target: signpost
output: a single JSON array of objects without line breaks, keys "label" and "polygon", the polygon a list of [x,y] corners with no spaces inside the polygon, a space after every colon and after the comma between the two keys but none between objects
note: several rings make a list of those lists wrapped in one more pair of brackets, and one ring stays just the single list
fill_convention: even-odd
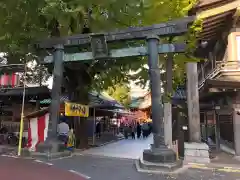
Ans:
[{"label": "signpost", "polygon": [[[159,37],[169,37],[182,35],[188,31],[188,25],[193,22],[195,17],[188,17],[175,21],[158,24],[147,27],[135,27],[124,30],[99,34],[83,34],[60,38],[50,39],[37,44],[37,47],[41,49],[54,49],[55,51],[52,58],[50,55],[44,58],[45,63],[54,63],[54,68],[53,75],[54,77],[52,93],[52,98],[56,100],[52,102],[51,107],[59,107],[55,104],[59,98],[60,100],[60,94],[62,78],[62,72],[61,68],[64,62],[83,61],[95,59],[101,59],[108,60],[131,56],[148,56],[148,60],[150,79],[151,91],[153,132],[154,142],[150,149],[143,151],[143,158],[144,162],[140,161],[143,167],[152,168],[147,166],[149,163],[145,164],[143,162],[158,163],[157,168],[161,167],[170,171],[180,164],[176,159],[176,153],[172,150],[167,148],[164,141],[164,132],[163,113],[161,89],[161,85],[159,61],[159,53],[180,53],[184,52],[186,48],[186,44],[167,44],[159,45]],[[143,40],[147,39],[147,46],[124,48],[122,49],[108,50],[107,43],[114,42],[132,40]],[[69,54],[64,54],[62,49],[57,47],[65,47],[69,48],[81,45],[91,45],[92,49],[92,52]],[[51,113],[56,115],[59,111],[55,108],[51,108]],[[69,108],[72,110],[80,109],[82,108]]]}]

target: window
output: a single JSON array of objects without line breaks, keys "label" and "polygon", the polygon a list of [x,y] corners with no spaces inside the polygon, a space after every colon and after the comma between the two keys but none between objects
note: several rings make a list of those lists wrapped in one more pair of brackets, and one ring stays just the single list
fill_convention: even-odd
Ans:
[{"label": "window", "polygon": [[237,60],[239,60],[240,62],[240,36],[238,36],[236,37],[237,45]]}]

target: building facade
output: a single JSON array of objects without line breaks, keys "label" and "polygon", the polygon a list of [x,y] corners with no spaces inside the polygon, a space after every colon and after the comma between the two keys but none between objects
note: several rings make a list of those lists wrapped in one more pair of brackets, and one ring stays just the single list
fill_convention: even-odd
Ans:
[{"label": "building facade", "polygon": [[199,46],[196,52],[196,56],[205,59],[198,63],[198,73],[200,108],[200,116],[202,136],[206,141],[209,136],[216,141],[217,149],[220,150],[220,144],[226,144],[231,148],[235,150],[236,155],[240,155],[240,73],[240,23],[239,18],[240,2],[237,0],[201,0],[196,7],[191,10],[190,14],[195,16],[205,11],[206,19],[203,15],[203,28],[201,32],[198,36]]}]

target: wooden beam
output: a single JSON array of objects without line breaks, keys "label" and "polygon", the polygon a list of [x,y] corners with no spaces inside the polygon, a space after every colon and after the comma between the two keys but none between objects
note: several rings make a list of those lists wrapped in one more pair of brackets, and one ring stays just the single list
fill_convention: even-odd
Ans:
[{"label": "wooden beam", "polygon": [[[109,59],[114,58],[128,57],[139,56],[146,56],[148,51],[146,47],[145,46],[141,46],[139,47],[133,47],[128,48],[116,49],[110,51]],[[180,44],[165,44],[159,45],[158,50],[159,48],[159,54],[168,53],[170,52],[181,53],[185,52],[187,45],[183,43],[178,43]],[[93,58],[92,52],[85,52],[81,53],[77,53],[69,54],[65,54],[64,59],[65,62],[87,61],[94,59]],[[53,61],[53,57],[51,56],[46,56],[43,63],[52,63]]]},{"label": "wooden beam", "polygon": [[[172,21],[166,22],[168,23],[155,24],[151,26],[143,27],[134,27],[128,28],[124,30],[119,30],[111,32],[103,33],[105,35],[106,39],[107,42],[133,40],[144,39],[148,36],[153,34],[161,37],[170,36],[176,36],[181,35],[187,32],[189,24],[190,24],[195,20],[195,16],[190,16],[192,17],[187,17]],[[91,40],[91,35],[93,34],[77,34],[79,35],[75,35],[61,38],[57,38],[47,39],[47,40],[36,43],[36,47],[40,49],[51,49],[55,46],[53,45],[61,44],[65,46],[76,46],[90,44]]]},{"label": "wooden beam", "polygon": [[207,27],[211,26],[209,27],[216,25],[217,24],[221,24],[225,23],[226,25],[226,19],[228,18],[220,18],[222,19],[218,19],[211,21],[210,21],[206,23],[204,21],[203,26],[203,28]]},{"label": "wooden beam", "polygon": [[232,16],[232,12],[230,11],[227,12],[213,16],[212,16],[208,18],[204,19],[203,25],[209,24],[213,22],[217,22],[220,21],[225,20],[226,17]]},{"label": "wooden beam", "polygon": [[209,36],[198,38],[198,40],[207,41],[213,41],[217,39],[217,34],[213,34],[211,37],[209,34]]},{"label": "wooden beam", "polygon": [[233,17],[234,18],[233,21],[233,25],[235,26],[240,18],[239,19],[240,15],[240,4],[238,8],[237,6],[237,9]]},{"label": "wooden beam", "polygon": [[203,27],[203,31],[204,33],[212,30],[215,32],[219,30],[219,28],[221,28],[227,25],[225,24],[227,23],[217,23],[219,24],[215,24],[211,26],[207,26]]},{"label": "wooden beam", "polygon": [[214,31],[210,31],[205,33],[201,33],[197,36],[199,37],[201,37],[205,38],[217,35],[218,33]]},{"label": "wooden beam", "polygon": [[203,19],[213,16],[224,13],[228,11],[234,10],[235,9],[239,6],[240,2],[240,0],[237,0],[235,1],[222,6],[208,10],[201,12],[197,14],[197,19]]}]

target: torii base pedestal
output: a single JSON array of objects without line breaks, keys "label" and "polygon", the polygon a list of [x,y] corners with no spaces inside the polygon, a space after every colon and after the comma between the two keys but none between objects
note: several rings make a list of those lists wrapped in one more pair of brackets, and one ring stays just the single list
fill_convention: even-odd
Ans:
[{"label": "torii base pedestal", "polygon": [[155,172],[166,173],[173,172],[179,168],[183,167],[182,166],[182,161],[176,159],[176,153],[171,149],[165,148],[167,147],[157,148],[153,148],[153,147],[150,149],[144,150],[143,155],[136,163],[136,167],[139,172],[150,172],[154,173]]},{"label": "torii base pedestal", "polygon": [[36,151],[29,151],[28,149],[24,149],[22,154],[24,155],[22,156],[28,156],[37,159],[46,159],[48,160],[55,159],[63,157],[67,157],[72,155],[72,152],[67,150],[64,144],[58,141],[52,140],[47,142],[41,143],[37,146]]},{"label": "torii base pedestal", "polygon": [[209,146],[207,144],[203,143],[184,143],[184,162],[185,164],[190,163],[210,163],[209,152]]}]

